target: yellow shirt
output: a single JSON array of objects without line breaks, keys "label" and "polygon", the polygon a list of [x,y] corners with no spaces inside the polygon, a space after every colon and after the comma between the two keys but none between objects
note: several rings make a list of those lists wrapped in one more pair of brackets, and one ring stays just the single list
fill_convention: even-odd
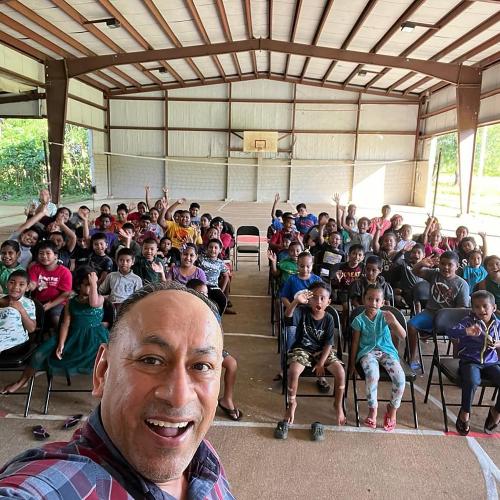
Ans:
[{"label": "yellow shirt", "polygon": [[166,221],[166,228],[165,235],[171,239],[173,247],[180,249],[185,242],[186,238],[190,237],[195,244],[200,245],[202,244],[202,240],[201,235],[197,234],[196,228],[191,226],[186,228],[181,226],[173,221]]}]

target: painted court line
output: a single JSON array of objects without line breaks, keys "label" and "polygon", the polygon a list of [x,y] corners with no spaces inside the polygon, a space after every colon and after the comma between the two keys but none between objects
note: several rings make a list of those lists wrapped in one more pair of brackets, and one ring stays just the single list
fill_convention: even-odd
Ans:
[{"label": "painted court line", "polygon": [[237,336],[250,337],[259,338],[272,339],[276,340],[276,337],[274,337],[268,334],[269,335],[258,334],[238,333],[230,333],[224,332],[225,337],[226,336]]},{"label": "painted court line", "polygon": [[231,298],[262,298],[271,299],[271,296],[267,295],[254,295],[236,294],[232,294],[231,292]]},{"label": "painted court line", "polygon": [[224,208],[232,202],[231,198],[230,200],[227,201],[223,204],[217,209],[218,212],[222,211]]},{"label": "painted court line", "polygon": [[467,443],[475,455],[480,465],[485,481],[487,496],[488,500],[498,500],[498,493],[496,481],[500,482],[500,471],[496,465],[493,462],[489,456],[479,444],[475,438],[467,437]]}]

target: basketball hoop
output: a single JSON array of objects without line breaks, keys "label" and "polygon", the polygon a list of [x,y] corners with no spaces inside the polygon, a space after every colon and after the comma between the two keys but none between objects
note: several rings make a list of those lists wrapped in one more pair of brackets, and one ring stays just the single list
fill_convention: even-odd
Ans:
[{"label": "basketball hoop", "polygon": [[243,151],[249,153],[254,152],[260,157],[262,153],[276,153],[278,149],[278,132],[264,131],[244,131]]}]

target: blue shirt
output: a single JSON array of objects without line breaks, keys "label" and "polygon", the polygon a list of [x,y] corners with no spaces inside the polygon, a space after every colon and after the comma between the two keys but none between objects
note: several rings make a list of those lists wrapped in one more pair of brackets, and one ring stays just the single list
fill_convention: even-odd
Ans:
[{"label": "blue shirt", "polygon": [[303,235],[307,233],[313,226],[318,224],[318,220],[316,216],[312,214],[309,214],[303,217],[296,217],[295,224],[297,228],[298,231]]},{"label": "blue shirt", "polygon": [[355,317],[352,323],[352,328],[360,332],[360,336],[358,350],[356,357],[356,363],[371,350],[378,349],[399,361],[398,353],[392,341],[390,330],[386,322],[382,311],[378,310],[374,319],[370,320],[364,312]]},{"label": "blue shirt", "polygon": [[462,271],[462,277],[469,285],[471,295],[475,285],[487,277],[487,273],[486,269],[482,265],[477,268],[473,268],[469,265],[465,265]]},{"label": "blue shirt", "polygon": [[[0,497],[28,499],[41,498],[48,500],[65,498],[69,499],[90,498],[107,498],[115,500],[131,500],[137,498],[152,500],[171,500],[175,498],[163,491],[154,483],[139,475],[115,447],[103,427],[98,408],[91,414],[87,423],[74,433],[72,442],[66,443],[51,443],[37,449],[28,450],[15,458],[0,471]],[[204,500],[233,500],[225,474],[217,456],[209,444],[202,440],[187,469],[189,488],[187,494],[188,498]]]},{"label": "blue shirt", "polygon": [[281,291],[280,296],[286,298],[291,302],[294,298],[295,294],[300,291],[306,289],[313,283],[318,281],[322,281],[320,277],[314,274],[310,274],[312,275],[306,280],[302,279],[297,275],[293,275],[288,278],[283,287]]}]

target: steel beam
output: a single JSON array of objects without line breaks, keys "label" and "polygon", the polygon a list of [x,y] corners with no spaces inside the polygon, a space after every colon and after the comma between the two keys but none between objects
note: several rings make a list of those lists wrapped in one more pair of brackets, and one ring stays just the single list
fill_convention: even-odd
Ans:
[{"label": "steel beam", "polygon": [[25,92],[20,94],[0,95],[0,104],[4,104],[22,102],[26,102],[36,100],[45,99],[45,93],[41,93],[36,91]]},{"label": "steel beam", "polygon": [[[296,6],[294,15],[292,25],[290,36],[290,42],[294,42],[299,18],[302,5],[302,0],[296,0]],[[292,53],[287,53],[287,56],[284,71],[284,75],[286,78],[288,71],[290,59],[290,54]]]},{"label": "steel beam", "polygon": [[[229,43],[233,41],[231,32],[225,9],[222,0],[216,0],[216,6],[219,18],[224,32],[225,38]],[[242,73],[238,58],[235,53],[231,53],[232,59],[233,59],[233,63],[239,76]],[[257,70],[255,65],[254,70],[256,74]]]},{"label": "steel beam", "polygon": [[60,201],[63,158],[65,127],[69,81],[67,73],[66,60],[51,60],[46,62],[45,67],[46,101],[48,124],[49,159],[50,169],[50,179],[52,199],[57,205]]},{"label": "steel beam", "polygon": [[460,207],[462,215],[470,213],[471,193],[476,135],[478,123],[481,90],[480,85],[458,85],[456,89],[457,110],[458,143],[459,163],[460,185]]}]

